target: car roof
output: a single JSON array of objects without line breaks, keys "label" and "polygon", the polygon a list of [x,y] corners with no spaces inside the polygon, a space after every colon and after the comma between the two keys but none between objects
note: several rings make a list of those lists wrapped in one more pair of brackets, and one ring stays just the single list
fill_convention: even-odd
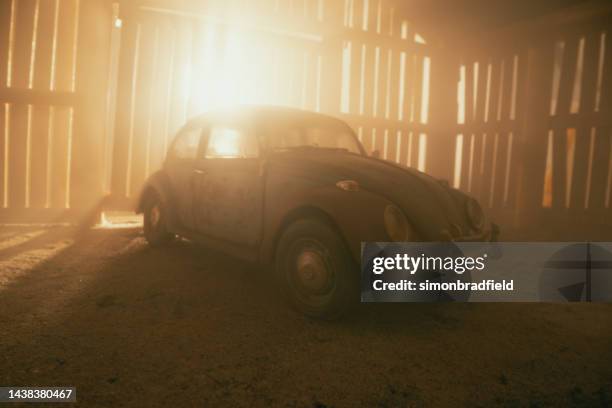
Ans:
[{"label": "car roof", "polygon": [[188,121],[189,125],[195,125],[217,119],[228,118],[244,118],[248,117],[253,118],[258,122],[310,122],[333,123],[342,124],[348,126],[344,121],[329,115],[295,108],[275,106],[257,105],[240,105],[238,106],[215,110],[194,117]]}]

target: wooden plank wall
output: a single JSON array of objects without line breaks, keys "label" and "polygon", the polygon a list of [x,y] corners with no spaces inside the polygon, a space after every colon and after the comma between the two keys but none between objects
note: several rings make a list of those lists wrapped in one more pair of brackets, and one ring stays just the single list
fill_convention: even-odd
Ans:
[{"label": "wooden plank wall", "polygon": [[543,221],[560,224],[567,222],[592,225],[611,225],[612,150],[610,121],[612,101],[612,42],[610,26],[598,16],[598,21],[546,32],[543,36],[507,40],[489,48],[473,47],[462,56],[459,72],[457,132],[456,136],[453,185],[478,197],[494,217],[509,225]]},{"label": "wooden plank wall", "polygon": [[[428,131],[428,102],[430,57],[427,45],[415,42],[411,24],[396,13],[390,0],[278,0],[183,2],[178,10],[162,0],[145,0],[140,2],[121,2],[120,7],[123,22],[116,113],[111,190],[117,208],[126,207],[137,194],[146,177],[161,166],[170,138],[187,118],[203,111],[210,105],[208,97],[223,80],[214,66],[225,57],[234,34],[239,30],[243,70],[235,72],[236,82],[227,91],[233,102],[259,103],[289,106],[332,114],[343,118],[355,129],[368,152],[378,150],[382,158],[426,170],[425,156]],[[249,77],[251,81],[240,81],[241,76]]]},{"label": "wooden plank wall", "polygon": [[[74,186],[79,183],[79,176],[74,174],[75,144],[79,149],[84,143],[75,134],[75,108],[77,104],[77,59],[80,40],[79,15],[87,14],[92,7],[93,1],[83,5],[81,0],[1,0],[0,5],[0,220],[7,222],[17,222],[30,214],[36,219],[56,219],[72,208],[80,206]],[[95,173],[95,167],[88,170]]]},{"label": "wooden plank wall", "polygon": [[[415,25],[395,11],[392,0],[272,0],[184,1],[179,9],[164,0],[121,1],[43,0],[1,0],[0,11],[0,221],[16,221],[27,214],[49,221],[73,209],[85,210],[104,194],[112,194],[119,208],[128,209],[146,177],[160,167],[172,135],[189,118],[211,105],[209,90],[229,82],[228,94],[233,101],[285,105],[333,114],[350,122],[369,153],[377,150],[383,158],[440,175],[449,173],[451,184],[477,197],[493,216],[505,224],[546,216],[553,221],[573,219],[591,223],[609,223],[612,204],[612,143],[610,139],[612,99],[612,44],[609,21],[602,17],[567,28],[543,29],[545,35],[499,37],[494,45],[478,44],[442,58],[430,45],[415,41]],[[457,81],[456,125],[445,126],[453,107],[455,76]],[[219,61],[227,59],[239,68],[229,73],[219,72]],[[232,41],[240,41],[243,60],[230,54]],[[112,19],[112,8],[118,9],[122,24]],[[116,86],[107,85],[116,72]]]}]

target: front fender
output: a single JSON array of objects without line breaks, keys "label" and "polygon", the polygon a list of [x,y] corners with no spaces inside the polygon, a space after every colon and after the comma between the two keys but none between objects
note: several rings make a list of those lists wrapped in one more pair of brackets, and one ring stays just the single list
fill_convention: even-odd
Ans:
[{"label": "front fender", "polygon": [[344,191],[333,185],[323,185],[287,193],[280,200],[266,201],[269,205],[266,209],[266,231],[262,245],[262,257],[265,262],[273,261],[276,246],[285,228],[296,219],[308,216],[323,216],[327,222],[332,223],[342,237],[355,261],[359,261],[361,254],[361,241],[388,241],[383,219],[384,209],[391,202],[379,195],[364,190],[356,191]]}]

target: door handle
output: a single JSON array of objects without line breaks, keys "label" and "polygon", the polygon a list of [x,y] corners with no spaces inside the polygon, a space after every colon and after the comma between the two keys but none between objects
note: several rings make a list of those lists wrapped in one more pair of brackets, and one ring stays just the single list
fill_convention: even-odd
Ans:
[{"label": "door handle", "polygon": [[199,175],[203,175],[207,174],[207,171],[200,169],[194,169],[193,171],[194,173]]}]

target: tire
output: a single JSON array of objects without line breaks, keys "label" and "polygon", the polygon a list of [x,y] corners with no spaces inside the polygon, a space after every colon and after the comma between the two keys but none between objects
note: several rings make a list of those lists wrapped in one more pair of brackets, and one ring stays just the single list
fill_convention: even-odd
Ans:
[{"label": "tire", "polygon": [[310,317],[328,320],[338,319],[359,301],[359,275],[358,270],[342,239],[334,229],[326,223],[315,218],[309,218],[296,221],[288,226],[283,233],[277,246],[275,261],[275,273],[284,294],[298,311]]},{"label": "tire", "polygon": [[173,241],[176,236],[168,231],[166,209],[156,193],[152,193],[146,200],[144,207],[143,228],[145,238],[150,246],[157,247],[165,245]]}]

